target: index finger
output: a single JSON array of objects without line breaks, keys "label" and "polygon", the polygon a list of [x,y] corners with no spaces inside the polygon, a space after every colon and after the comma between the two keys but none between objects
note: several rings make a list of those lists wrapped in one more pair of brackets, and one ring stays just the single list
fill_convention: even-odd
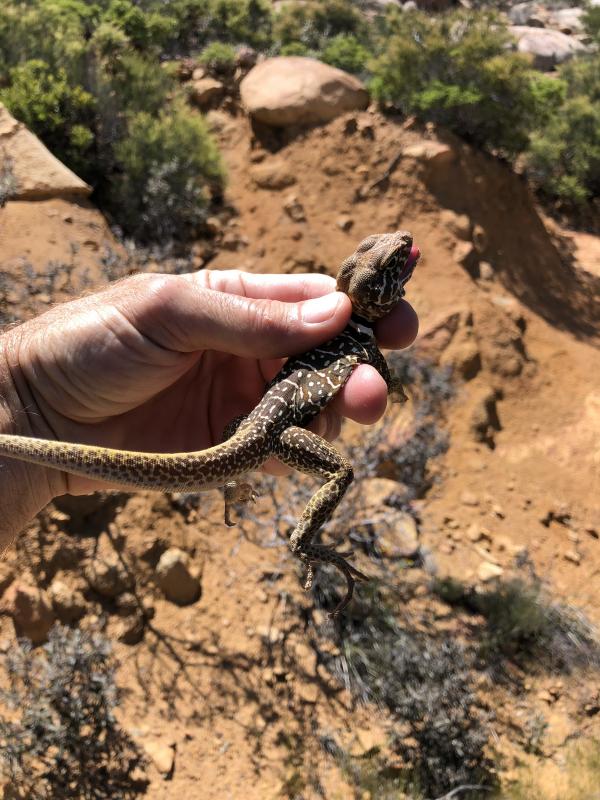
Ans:
[{"label": "index finger", "polygon": [[245,272],[238,270],[205,270],[183,276],[197,286],[253,299],[265,299],[293,303],[320,297],[335,290],[335,279],[328,275],[317,273],[293,274],[258,274]]}]

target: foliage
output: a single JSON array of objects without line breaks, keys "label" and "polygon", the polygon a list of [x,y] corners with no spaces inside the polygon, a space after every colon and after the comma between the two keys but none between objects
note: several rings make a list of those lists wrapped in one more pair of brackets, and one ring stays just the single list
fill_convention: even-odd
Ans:
[{"label": "foliage", "polygon": [[264,0],[211,0],[209,7],[209,38],[223,42],[244,43],[259,47],[268,45],[270,41],[271,27],[271,15],[270,4]]},{"label": "foliage", "polygon": [[541,796],[546,800],[593,800],[597,795],[597,790],[600,783],[600,743],[596,740],[583,738],[569,744],[564,748],[559,779],[551,782],[544,778],[538,767],[518,770],[516,775],[517,780],[507,787],[504,797],[508,800],[538,800]]},{"label": "foliage", "polygon": [[273,20],[273,37],[277,50],[289,52],[290,45],[301,45],[308,51],[322,51],[331,40],[338,36],[352,36],[362,41],[368,29],[363,17],[350,0],[311,0],[307,2],[286,2]]},{"label": "foliage", "polygon": [[143,240],[184,238],[190,235],[204,217],[211,191],[218,191],[224,179],[224,172],[220,157],[203,118],[181,104],[165,110],[155,117],[143,111],[136,114],[129,120],[127,135],[116,147],[116,156],[122,169],[122,175],[115,179],[115,186],[111,196],[114,212],[132,234]]},{"label": "foliage", "polygon": [[367,61],[370,56],[368,49],[352,34],[339,34],[328,41],[321,54],[321,59],[327,63],[351,73],[361,73],[365,71]]},{"label": "foliage", "polygon": [[118,724],[114,715],[118,694],[114,679],[115,667],[107,640],[98,634],[72,630],[57,626],[52,631],[43,652],[32,650],[30,644],[22,643],[3,658],[10,688],[2,692],[3,700],[17,712],[16,719],[0,719],[0,754],[7,776],[30,798],[86,798],[132,797],[137,787],[130,781],[129,774],[140,758],[132,742]]},{"label": "foliage", "polygon": [[211,71],[217,74],[227,74],[233,72],[236,61],[236,50],[230,45],[218,42],[214,42],[203,49],[198,58],[199,62],[204,65]]},{"label": "foliage", "polygon": [[510,156],[527,147],[529,130],[543,123],[560,101],[563,90],[562,84],[532,71],[525,57],[507,51],[509,36],[505,28],[494,14],[458,11],[435,17],[418,12],[400,13],[389,17],[389,34],[383,45],[383,52],[370,64],[374,75],[370,88],[380,102],[389,103],[403,112],[442,124],[478,145],[490,149],[498,149]]},{"label": "foliage", "polygon": [[57,156],[71,164],[79,160],[92,143],[93,135],[91,128],[95,104],[93,96],[81,87],[70,84],[64,67],[53,70],[42,60],[34,59],[12,68],[9,73],[10,85],[0,96],[2,100],[16,117],[39,135]]},{"label": "foliage", "polygon": [[538,581],[527,582],[517,579],[499,583],[492,588],[481,591],[475,591],[452,579],[445,579],[434,583],[434,591],[450,605],[462,605],[471,611],[482,615],[485,620],[485,629],[481,637],[480,655],[489,660],[500,657],[533,664],[552,670],[569,671],[575,667],[600,666],[600,643],[594,630],[584,617],[573,608],[550,602]]},{"label": "foliage", "polygon": [[375,592],[367,601],[365,591],[341,620],[335,636],[340,655],[323,654],[324,664],[360,702],[374,702],[388,709],[393,718],[392,747],[405,763],[406,788],[423,792],[428,796],[437,796],[460,784],[477,783],[487,786],[494,784],[492,765],[485,755],[488,732],[485,717],[479,705],[473,683],[472,661],[469,652],[452,638],[421,633],[400,627],[381,593]]},{"label": "foliage", "polygon": [[540,128],[533,133],[527,160],[530,176],[547,197],[555,197],[566,206],[572,208],[582,208],[593,199],[600,197],[600,80],[600,54],[595,54],[574,60],[562,68],[560,74],[566,85],[566,98],[559,111],[548,120],[545,126]]},{"label": "foliage", "polygon": [[0,149],[0,208],[2,208],[5,204],[14,194],[17,188],[17,182],[14,173],[14,160],[2,149]]}]

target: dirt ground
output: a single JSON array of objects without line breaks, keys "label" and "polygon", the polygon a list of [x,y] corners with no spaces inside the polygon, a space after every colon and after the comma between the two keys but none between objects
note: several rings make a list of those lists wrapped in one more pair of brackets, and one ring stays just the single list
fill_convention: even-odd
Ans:
[{"label": "dirt ground", "polygon": [[[553,598],[581,609],[592,622],[600,626],[600,418],[597,238],[563,230],[540,214],[524,182],[501,163],[457,141],[367,112],[349,115],[283,143],[251,129],[246,118],[215,111],[209,115],[230,172],[225,209],[212,223],[213,243],[198,242],[188,267],[277,272],[325,271],[334,275],[341,260],[368,234],[401,228],[410,230],[423,255],[406,293],[421,318],[421,332],[414,353],[454,367],[455,393],[440,423],[449,435],[449,450],[435,462],[437,479],[425,497],[417,500],[420,548],[428,552],[439,577],[449,575],[474,585],[509,577],[526,561]],[[354,706],[349,694],[326,672],[314,646],[314,616],[299,615],[296,609],[312,607],[282,540],[273,544],[268,497],[258,500],[258,523],[225,529],[219,495],[203,495],[197,510],[169,497],[141,493],[92,500],[86,517],[75,500],[41,513],[6,558],[13,572],[46,588],[56,576],[85,590],[84,565],[98,548],[117,549],[139,574],[138,590],[155,613],[140,644],[115,643],[125,697],[119,714],[124,726],[143,747],[153,743],[175,759],[166,777],[150,762],[148,800],[188,796],[206,799],[299,797],[362,798],[319,745],[318,735],[332,734],[352,752],[362,752],[385,740],[386,715],[372,706]],[[0,310],[6,323],[22,319],[138,267],[92,206],[51,199],[43,202],[10,202],[0,212]],[[481,687],[497,710],[494,732],[506,786],[529,766],[547,778],[547,797],[558,797],[567,741],[598,736],[600,715],[580,711],[595,695],[597,684],[576,673],[560,677],[534,673],[518,696],[484,678]],[[165,600],[151,580],[154,555],[172,544],[187,550],[201,575],[202,593],[197,603],[181,608]],[[411,606],[430,609],[441,627],[457,625],[446,605],[426,594],[430,573],[417,568],[399,579],[414,587]],[[543,712],[547,725],[542,754],[526,753],[515,730],[521,718]],[[99,623],[117,640],[124,621],[109,605],[92,598],[82,625]],[[317,775],[321,789],[294,792],[294,781],[304,774]],[[0,619],[0,635],[6,647],[14,637],[12,621]],[[366,433],[349,424],[342,441],[357,443]]]}]

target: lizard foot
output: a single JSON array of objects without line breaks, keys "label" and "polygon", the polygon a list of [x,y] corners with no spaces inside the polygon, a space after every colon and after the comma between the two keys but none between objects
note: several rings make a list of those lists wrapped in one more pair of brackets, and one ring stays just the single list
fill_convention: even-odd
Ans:
[{"label": "lizard foot", "polygon": [[255,502],[258,495],[249,483],[239,483],[236,481],[230,481],[223,486],[225,503],[224,516],[225,525],[232,527],[237,524],[231,518],[231,510],[233,505],[244,505],[250,502]]},{"label": "lizard foot", "polygon": [[341,552],[336,550],[334,545],[311,544],[303,548],[299,553],[300,558],[308,564],[307,578],[304,589],[311,589],[314,576],[314,565],[318,563],[331,563],[342,572],[347,582],[347,590],[345,595],[338,605],[329,615],[333,619],[344,610],[352,599],[355,583],[359,581],[367,581],[371,579],[346,560],[353,555],[352,550]]},{"label": "lizard foot", "polygon": [[407,402],[408,398],[404,390],[404,388],[400,379],[392,376],[389,385],[388,393],[392,403],[398,403],[402,404]]}]

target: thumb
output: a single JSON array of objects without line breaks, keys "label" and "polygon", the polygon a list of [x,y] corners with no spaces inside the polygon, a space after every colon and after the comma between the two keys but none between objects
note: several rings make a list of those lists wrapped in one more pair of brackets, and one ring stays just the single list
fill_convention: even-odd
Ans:
[{"label": "thumb", "polygon": [[239,356],[258,358],[279,358],[303,352],[338,334],[346,326],[351,314],[351,304],[347,295],[339,292],[331,292],[320,297],[294,303],[268,299],[255,299],[202,287],[173,276],[171,280],[165,280],[142,300],[138,293],[137,301],[129,306],[127,315],[140,331],[165,348],[181,352],[192,352],[204,349],[211,349]]}]

